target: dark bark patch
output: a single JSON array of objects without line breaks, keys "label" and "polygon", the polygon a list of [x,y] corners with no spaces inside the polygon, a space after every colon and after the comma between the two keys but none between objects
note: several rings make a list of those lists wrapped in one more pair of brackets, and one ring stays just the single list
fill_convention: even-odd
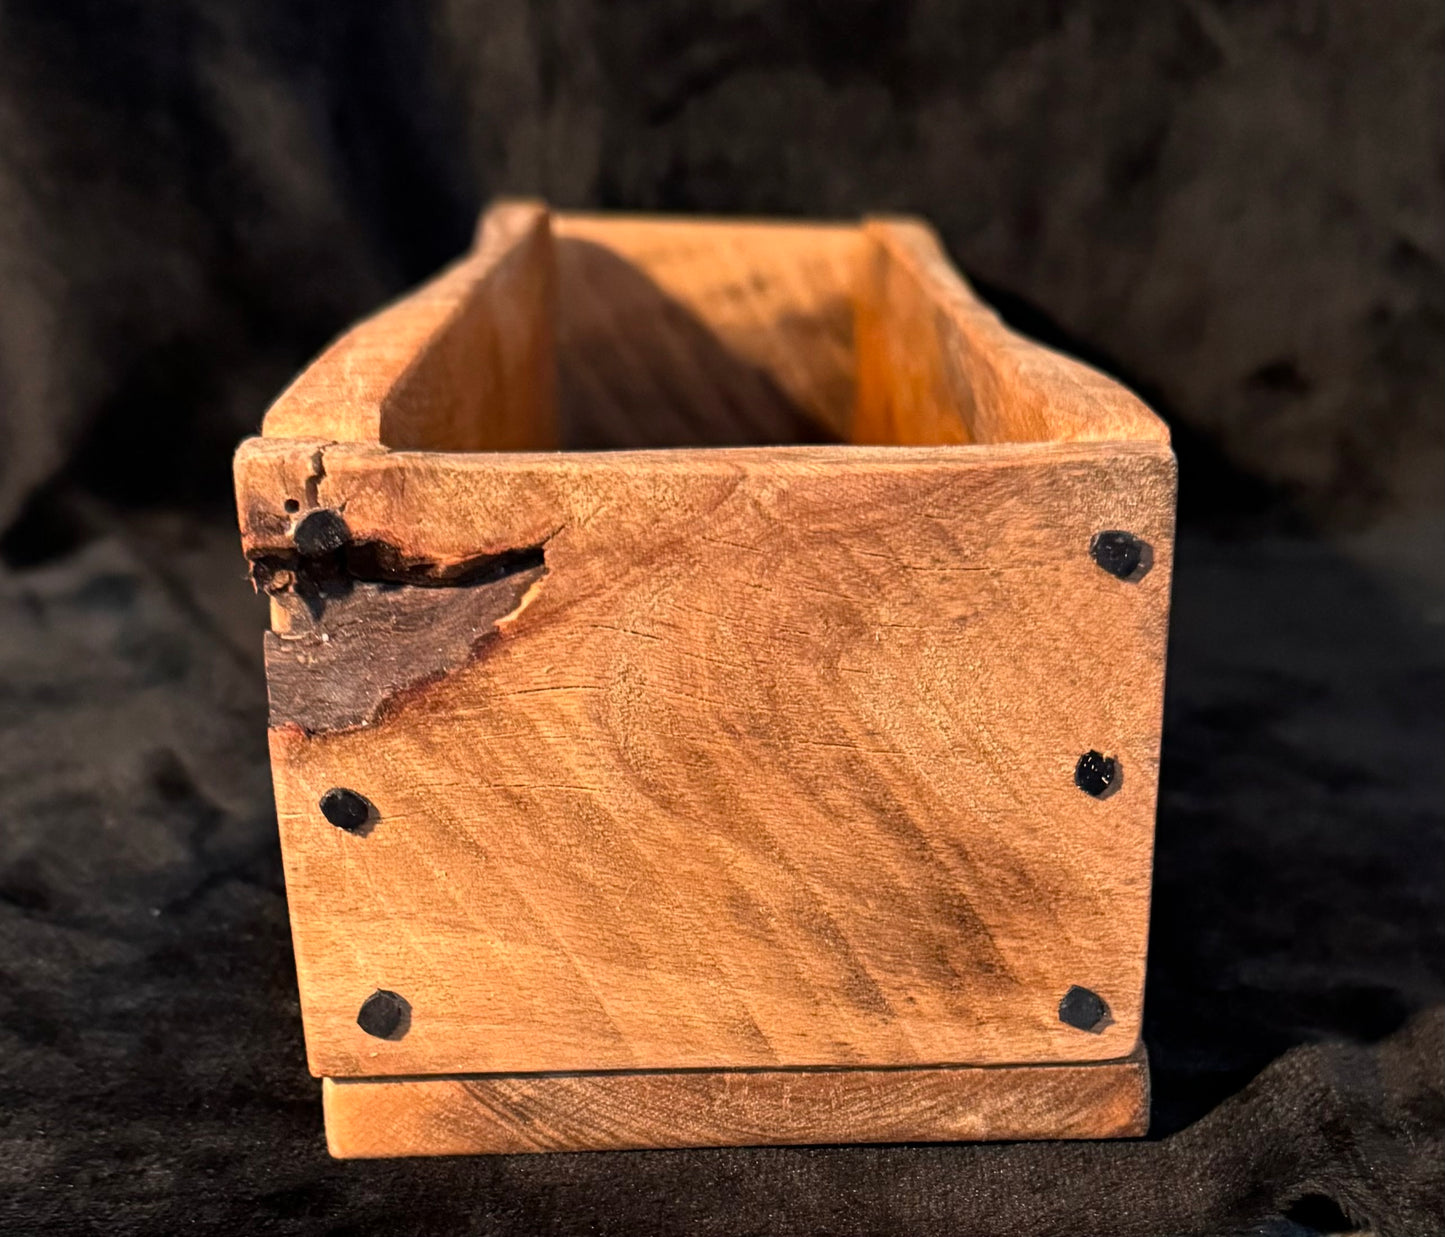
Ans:
[{"label": "dark bark patch", "polygon": [[295,725],[313,735],[373,724],[404,695],[449,675],[473,659],[497,633],[496,622],[516,610],[531,587],[547,573],[547,567],[528,558],[526,566],[471,583],[439,587],[355,580],[328,598],[321,618],[304,630],[284,635],[266,633],[265,654],[272,727]]}]

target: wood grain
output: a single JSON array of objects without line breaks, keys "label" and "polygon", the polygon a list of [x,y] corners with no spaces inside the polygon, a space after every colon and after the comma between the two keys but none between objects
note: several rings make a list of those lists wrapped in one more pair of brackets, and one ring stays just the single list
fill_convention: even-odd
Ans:
[{"label": "wood grain", "polygon": [[[1173,457],[1160,445],[1088,444],[914,449],[820,448],[542,455],[393,453],[349,444],[323,448],[317,503],[344,512],[354,538],[436,568],[539,545],[548,571],[525,608],[473,657],[364,726],[308,734],[279,717],[271,746],[308,1047],[316,1073],[346,1075],[755,1066],[983,1064],[1120,1058],[1139,1034],[1172,532]],[[1088,557],[1093,533],[1126,527],[1152,544],[1155,565],[1137,584],[1110,577]],[[396,1043],[371,1040],[354,1024],[358,1004],[376,987],[401,992],[413,1007],[411,1031]],[[326,826],[317,798],[335,784],[359,790],[377,806],[382,822],[363,840]],[[1060,1023],[1057,1003],[1074,983],[1101,994],[1113,1020],[1096,1035]],[[1098,801],[1073,786],[1074,762],[1091,749],[1119,759],[1123,789]],[[266,551],[263,519],[246,530],[253,553]]]},{"label": "wood grain", "polygon": [[[1115,1135],[1142,1132],[1148,1079],[1139,1044],[1173,531],[1175,473],[1165,425],[1111,379],[1012,333],[973,295],[924,224],[883,218],[851,226],[584,216],[513,202],[487,212],[473,252],[435,281],[344,335],[286,391],[235,459],[239,522],[256,581],[274,601],[267,653],[273,768],[309,1063],[322,1076],[334,1153],[368,1155],[789,1142]],[[1105,530],[1140,538],[1139,568],[1122,580],[1093,560],[1094,537]],[[370,823],[355,833],[327,822],[318,800],[335,787],[364,796]],[[395,1034],[369,1036],[356,1016],[378,990],[406,1010]],[[1074,782],[1083,755],[1110,779]]]},{"label": "wood grain", "polygon": [[854,226],[563,214],[554,217],[560,284],[558,336],[562,419],[566,443],[573,448],[759,445],[846,439],[854,405],[854,311],[864,252],[864,235]]},{"label": "wood grain", "polygon": [[1125,1060],[1078,1065],[937,1069],[802,1071],[709,1071],[651,1074],[594,1074],[323,1082],[328,1148],[340,1158],[760,1145],[1128,1137],[1145,1133],[1148,1119],[1148,1073],[1142,1050]]},{"label": "wood grain", "polygon": [[316,359],[273,404],[262,423],[264,436],[382,443],[387,447],[469,451],[546,449],[557,445],[555,369],[556,272],[547,209],[533,203],[504,203],[486,213],[474,251],[432,281],[348,331]]},{"label": "wood grain", "polygon": [[767,445],[825,441],[896,445],[1046,441],[1169,441],[1165,425],[1118,382],[1008,330],[953,269],[932,231],[915,219],[871,219],[861,226],[556,214],[537,203],[508,202],[486,212],[472,252],[433,281],[344,334],[293,383],[266,414],[265,437],[380,443],[393,448],[455,450]]},{"label": "wood grain", "polygon": [[399,700],[468,663],[522,605],[546,572],[541,566],[506,573],[498,579],[450,587],[411,587],[348,580],[345,589],[315,598],[299,598],[293,593],[283,630],[264,634],[271,725],[296,726],[312,734],[370,724]]},{"label": "wood grain", "polygon": [[1135,396],[1106,375],[1012,332],[975,295],[949,262],[932,230],[915,219],[873,219],[862,228],[871,245],[858,298],[858,411],[850,435],[853,442],[888,444],[1121,441],[1169,442],[1168,428]]}]

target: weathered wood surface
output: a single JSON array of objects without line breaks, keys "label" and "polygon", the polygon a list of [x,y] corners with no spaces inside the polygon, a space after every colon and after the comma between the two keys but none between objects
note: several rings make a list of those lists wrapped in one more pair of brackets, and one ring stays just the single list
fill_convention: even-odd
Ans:
[{"label": "weathered wood surface", "polygon": [[[257,581],[274,599],[267,653],[273,765],[309,1060],[325,1081],[329,1137],[337,1155],[902,1139],[1115,1135],[1142,1132],[1148,1072],[1138,1051],[1172,543],[1174,466],[1165,426],[1117,383],[1009,332],[971,293],[922,224],[880,218],[855,227],[573,216],[511,203],[488,213],[466,260],[337,341],[283,396],[235,461],[240,527]],[[515,454],[560,445],[625,451]]]},{"label": "weathered wood surface", "polygon": [[1145,1133],[1148,1117],[1148,1074],[1142,1050],[1125,1060],[1081,1065],[889,1070],[755,1071],[324,1081],[323,1090],[328,1146],[340,1158],[751,1145],[1125,1137]]},{"label": "weathered wood surface", "polygon": [[474,251],[427,284],[348,331],[327,349],[291,385],[267,412],[262,434],[275,438],[319,438],[335,441],[379,442],[389,447],[452,450],[521,450],[554,448],[558,441],[555,390],[556,269],[549,215],[544,206],[528,203],[506,203],[485,214]]},{"label": "weathered wood surface", "polygon": [[1038,344],[1007,328],[990,308],[980,302],[949,262],[932,230],[914,219],[873,219],[862,228],[871,248],[857,294],[857,412],[849,437],[853,442],[914,445],[961,443],[1128,441],[1169,443],[1169,429],[1134,394],[1100,372]]},{"label": "weathered wood surface", "polygon": [[[309,728],[281,714],[271,735],[276,787],[311,1067],[328,1076],[742,1066],[974,1064],[1119,1059],[1138,1041],[1172,532],[1173,460],[1165,447],[1127,444],[469,455],[299,444],[289,472],[264,443],[238,457],[238,477],[309,477],[317,505],[344,512],[352,541],[424,578],[525,548],[541,548],[546,575],[528,585],[527,603],[438,677],[397,683],[397,700],[368,725]],[[1116,580],[1089,557],[1094,533],[1127,527],[1153,546],[1153,568],[1138,582]],[[404,994],[413,1012],[408,1035],[394,1042],[371,1039],[355,1023],[357,1007],[377,987]],[[365,839],[328,827],[315,805],[330,786],[355,788],[375,804],[381,821]],[[1076,983],[1104,997],[1112,1019],[1095,1034],[1060,1023],[1058,1001]],[[1100,801],[1074,786],[1074,763],[1091,749],[1118,759],[1123,788]],[[242,506],[253,554],[284,549],[283,518],[258,500]]]},{"label": "weathered wood surface", "polygon": [[353,328],[323,353],[271,407],[262,429],[266,437],[379,443],[395,449],[506,450],[766,445],[829,441],[887,445],[1053,441],[1168,441],[1168,430],[1137,398],[1106,376],[1009,331],[953,269],[930,229],[911,219],[872,219],[859,226],[554,214],[539,204],[515,202],[496,206],[484,216],[473,252],[414,293]]},{"label": "weathered wood surface", "polygon": [[[546,573],[543,566],[532,566],[486,582],[448,587],[399,587],[393,584],[347,580],[345,587],[310,599],[290,593],[284,633],[265,633],[265,659],[272,726],[295,726],[314,733],[372,724],[407,696],[463,666],[479,653],[485,640],[496,638],[510,617],[521,609],[533,588]],[[321,610],[320,619],[312,619],[313,608]]]},{"label": "weathered wood surface", "polygon": [[561,214],[553,217],[560,285],[558,339],[560,418],[569,448],[763,445],[847,439],[855,402],[854,319],[867,242],[857,226]]}]

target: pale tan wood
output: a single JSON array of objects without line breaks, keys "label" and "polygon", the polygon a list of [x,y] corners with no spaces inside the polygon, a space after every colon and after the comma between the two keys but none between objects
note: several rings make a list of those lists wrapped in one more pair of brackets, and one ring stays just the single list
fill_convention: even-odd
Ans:
[{"label": "pale tan wood", "polygon": [[533,203],[505,203],[485,214],[474,251],[429,283],[346,332],[292,383],[266,414],[262,433],[269,437],[378,442],[390,447],[453,450],[545,449],[557,445],[555,367],[556,271],[547,208]]},{"label": "pale tan wood", "polygon": [[[425,574],[539,547],[547,573],[477,638],[471,661],[419,665],[373,721],[311,733],[283,716],[271,733],[276,790],[311,1068],[328,1076],[696,1067],[979,1064],[1110,1059],[1129,1054],[1139,1036],[1172,534],[1173,458],[1158,443],[643,452],[549,455],[393,453],[349,444],[322,448],[317,504],[343,511],[353,539]],[[1088,555],[1093,533],[1128,528],[1153,546],[1153,569],[1133,584],[1103,573]],[[409,1032],[396,1042],[369,1038],[354,1021],[361,1001],[377,987],[403,993],[414,1011]],[[337,784],[364,792],[381,821],[365,839],[327,826],[317,798]],[[1072,784],[1075,760],[1091,748],[1119,758],[1120,793],[1095,801]],[[1057,1004],[1075,983],[1103,996],[1113,1020],[1096,1035],[1062,1024]],[[241,508],[252,555],[285,548],[267,540],[255,501]],[[247,491],[255,464],[242,448],[237,481]],[[378,646],[361,641],[348,656],[374,659]]]},{"label": "pale tan wood", "polygon": [[851,437],[854,442],[898,444],[1119,441],[1169,442],[1168,428],[1135,396],[1100,372],[1013,333],[975,295],[949,262],[933,231],[915,219],[873,219],[862,228],[871,245],[858,302],[858,404]]},{"label": "pale tan wood", "polygon": [[502,203],[485,213],[474,251],[436,279],[346,333],[292,384],[265,416],[266,437],[381,443],[394,448],[462,450],[741,445],[828,441],[899,445],[1024,441],[1168,441],[1167,429],[1141,402],[1108,377],[1008,331],[953,269],[932,231],[916,220],[876,219],[857,226],[559,214],[533,203]]},{"label": "pale tan wood", "polygon": [[1129,1137],[1144,1134],[1148,1121],[1148,1072],[1142,1050],[1125,1060],[1078,1065],[935,1069],[799,1071],[704,1071],[685,1073],[536,1075],[394,1080],[323,1080],[323,1098],[329,1149],[337,1158],[361,1158],[680,1147]]},{"label": "pale tan wood", "polygon": [[921,280],[915,270],[899,261],[878,235],[876,225],[866,229],[869,246],[856,314],[856,355],[857,397],[850,437],[859,442],[892,445],[964,444],[975,441],[976,396],[958,355],[957,333],[950,310],[933,295],[938,281]]},{"label": "pale tan wood", "polygon": [[846,438],[854,404],[854,302],[863,271],[864,237],[856,226],[560,214],[553,219],[560,273],[559,324],[562,414],[570,446],[640,447],[746,445]]},{"label": "pale tan wood", "polygon": [[[274,599],[267,655],[275,784],[310,1064],[326,1081],[328,1124],[338,1154],[961,1137],[1106,1136],[1141,1131],[1146,1077],[1139,1041],[1172,539],[1174,468],[1166,427],[1117,383],[1007,331],[949,266],[932,232],[912,220],[872,220],[861,227],[559,215],[508,203],[484,216],[474,253],[436,281],[345,335],[290,388],[235,459],[239,522],[257,581]],[[1144,540],[1144,568],[1120,581],[1090,557],[1094,534],[1116,528]],[[327,823],[318,800],[338,785],[366,795],[372,814],[355,834]],[[377,989],[401,994],[407,1017],[382,1039],[358,1025],[360,1006]],[[1096,800],[1073,784],[1083,752],[1113,756],[1123,774]],[[1087,1031],[1064,1022],[1059,1001],[1076,984],[1102,996],[1108,1015]],[[612,453],[515,454],[556,444],[634,448]]]}]

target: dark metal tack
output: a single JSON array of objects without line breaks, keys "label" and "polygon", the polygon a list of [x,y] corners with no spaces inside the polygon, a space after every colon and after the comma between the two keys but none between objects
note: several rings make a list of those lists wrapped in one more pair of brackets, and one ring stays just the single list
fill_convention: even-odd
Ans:
[{"label": "dark metal tack", "polygon": [[375,808],[366,797],[351,789],[336,786],[326,791],[319,800],[319,807],[322,814],[329,823],[349,833],[364,835],[376,817]]},{"label": "dark metal tack", "polygon": [[1093,991],[1081,986],[1076,985],[1069,988],[1059,1003],[1058,1014],[1060,1021],[1074,1028],[1096,1034],[1104,1029],[1109,1010],[1105,1002]]},{"label": "dark metal tack", "polygon": [[367,997],[361,1007],[356,1020],[359,1027],[368,1034],[376,1038],[389,1040],[402,1038],[410,1027],[410,1004],[400,995],[390,990],[377,990]]},{"label": "dark metal tack", "polygon": [[1106,756],[1095,750],[1090,750],[1081,756],[1076,764],[1074,775],[1075,786],[1096,799],[1106,798],[1117,790],[1121,780],[1118,762],[1112,757]]},{"label": "dark metal tack", "polygon": [[331,554],[345,546],[350,539],[350,532],[344,520],[338,512],[330,509],[318,509],[307,514],[296,524],[293,534],[293,541],[297,550],[303,557],[316,558]]},{"label": "dark metal tack", "polygon": [[1095,533],[1090,542],[1090,555],[1099,567],[1116,578],[1130,582],[1136,582],[1146,574],[1152,566],[1152,549],[1147,542],[1126,531],[1120,530],[1106,530]]}]

